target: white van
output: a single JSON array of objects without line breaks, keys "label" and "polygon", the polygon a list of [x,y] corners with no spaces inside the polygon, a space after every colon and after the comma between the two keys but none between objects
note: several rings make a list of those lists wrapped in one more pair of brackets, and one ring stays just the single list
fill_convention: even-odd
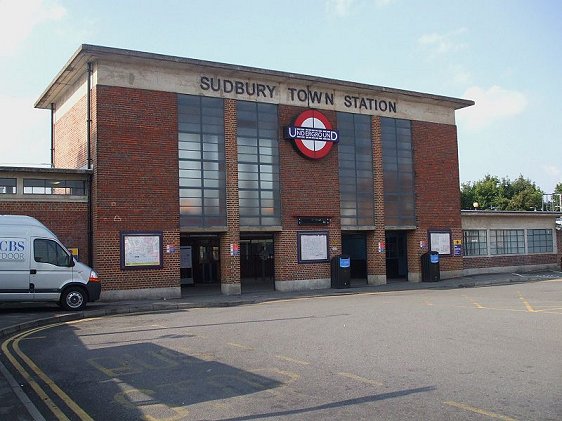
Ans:
[{"label": "white van", "polygon": [[101,283],[96,273],[89,267],[75,260],[71,254],[61,243],[54,234],[35,218],[19,215],[0,215],[0,301],[56,301],[64,308],[68,310],[81,310],[85,308],[87,303],[98,300],[101,292]]}]

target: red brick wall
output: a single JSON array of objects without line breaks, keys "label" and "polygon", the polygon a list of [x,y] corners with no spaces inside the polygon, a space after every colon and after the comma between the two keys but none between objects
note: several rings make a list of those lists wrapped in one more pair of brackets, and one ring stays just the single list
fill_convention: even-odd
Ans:
[{"label": "red brick wall", "polygon": [[55,138],[54,147],[54,163],[56,168],[85,168],[87,164],[87,97],[84,96],[75,104],[60,118],[55,122],[54,133]]},{"label": "red brick wall", "polygon": [[[177,96],[172,93],[161,92],[115,87],[97,86],[95,94],[94,171],[94,262],[103,282],[105,290],[149,288],[179,287],[179,215],[177,115]],[[130,270],[124,271],[120,269],[120,233],[124,231],[162,231],[164,236],[163,245],[174,245],[177,251],[171,254],[164,253],[164,267],[160,270]]]},{"label": "red brick wall", "polygon": [[238,162],[236,101],[231,99],[225,99],[225,142],[227,198],[227,233],[221,236],[220,244],[221,280],[222,283],[235,283],[240,282],[240,256],[230,256],[230,244],[240,244],[240,223],[238,185]]},{"label": "red brick wall", "polygon": [[535,265],[556,264],[560,263],[559,256],[555,254],[534,254],[530,255],[499,256],[495,257],[464,257],[464,269],[486,268],[512,266]]},{"label": "red brick wall", "polygon": [[[297,231],[329,231],[329,258],[341,252],[340,211],[338,157],[337,146],[333,147],[327,156],[319,160],[312,160],[302,157],[294,148],[290,141],[283,140],[283,135],[280,131],[280,172],[282,219],[283,232],[275,234],[275,277],[276,281],[322,279],[330,278],[330,263],[319,263],[299,264],[297,253]],[[305,109],[300,107],[284,106],[279,106],[279,123],[281,131],[283,127],[292,123],[295,117]],[[331,218],[331,224],[326,227],[312,227],[298,226],[297,216],[322,216]],[[335,129],[337,124],[336,113],[323,110],[322,112],[330,121]],[[330,251],[332,247],[337,248],[335,252]]]},{"label": "red brick wall", "polygon": [[372,123],[373,161],[373,166],[374,198],[375,202],[374,206],[375,216],[375,231],[371,231],[367,233],[367,267],[369,275],[386,275],[386,257],[385,253],[379,253],[378,248],[379,242],[385,242],[384,198],[383,170],[382,157],[382,141],[380,117],[372,117]]},{"label": "red brick wall", "polygon": [[[458,158],[456,126],[443,124],[416,121],[412,121],[412,137],[414,156],[417,231],[408,233],[408,272],[421,272],[420,255],[427,251],[420,248],[420,241],[428,241],[428,229],[451,229],[451,240],[462,240],[460,205],[459,171]],[[443,256],[440,260],[440,271],[459,271],[463,269],[463,257]]]},{"label": "red brick wall", "polygon": [[33,217],[37,219],[53,232],[66,247],[77,247],[79,250],[79,257],[82,262],[88,264],[87,216],[88,216],[87,203],[77,202],[39,202],[17,201],[0,201],[0,214],[13,215],[25,215]]}]

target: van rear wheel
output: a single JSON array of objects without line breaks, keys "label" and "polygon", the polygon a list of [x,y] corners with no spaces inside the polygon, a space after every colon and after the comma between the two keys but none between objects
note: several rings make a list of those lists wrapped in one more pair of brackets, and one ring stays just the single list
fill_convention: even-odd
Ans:
[{"label": "van rear wheel", "polygon": [[85,309],[87,302],[87,297],[84,289],[79,287],[74,286],[68,288],[64,290],[61,296],[60,303],[61,307],[67,310],[73,311],[77,311]]}]

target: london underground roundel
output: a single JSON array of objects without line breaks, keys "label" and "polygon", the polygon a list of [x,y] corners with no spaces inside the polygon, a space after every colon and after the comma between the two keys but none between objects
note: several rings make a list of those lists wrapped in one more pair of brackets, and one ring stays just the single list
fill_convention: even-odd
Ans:
[{"label": "london underground roundel", "polygon": [[339,134],[336,130],[332,130],[332,125],[324,114],[316,110],[306,110],[297,116],[292,126],[287,126],[284,131],[286,139],[293,140],[298,151],[306,157],[313,159],[320,159],[326,156],[331,149],[334,143],[338,142],[339,138]]}]

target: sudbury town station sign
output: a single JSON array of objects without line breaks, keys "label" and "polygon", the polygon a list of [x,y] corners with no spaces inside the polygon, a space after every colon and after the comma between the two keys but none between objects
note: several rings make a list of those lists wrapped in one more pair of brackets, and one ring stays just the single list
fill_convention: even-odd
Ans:
[{"label": "sudbury town station sign", "polygon": [[288,86],[283,86],[283,93],[281,85],[231,79],[202,75],[199,81],[199,89],[220,96],[248,97],[258,99],[262,98],[272,100],[286,98],[286,102],[300,104],[308,107],[319,106],[337,107],[351,111],[397,113],[397,101],[342,93],[335,91],[326,91]]}]

